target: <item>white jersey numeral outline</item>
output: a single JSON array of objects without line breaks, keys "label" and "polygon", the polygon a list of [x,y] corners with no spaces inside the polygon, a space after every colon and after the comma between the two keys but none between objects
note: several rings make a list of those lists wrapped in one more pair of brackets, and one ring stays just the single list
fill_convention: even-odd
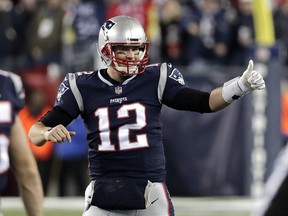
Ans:
[{"label": "white jersey numeral outline", "polygon": [[[0,133],[0,174],[5,172],[10,166],[8,151],[9,141],[9,139],[6,134]],[[0,117],[0,124],[11,123],[12,121],[12,110],[10,101],[1,101],[0,104],[0,108],[1,112]]]},{"label": "white jersey numeral outline", "polygon": [[[146,126],[146,115],[145,108],[142,104],[138,103],[131,104],[126,104],[120,107],[117,111],[117,118],[120,119],[129,117],[131,111],[134,111],[136,115],[135,123],[127,124],[123,125],[118,128],[118,133],[119,149],[120,151],[141,148],[149,147],[147,136],[146,134],[139,134],[136,136],[137,140],[132,143],[129,139],[129,135],[131,130],[140,130]],[[99,118],[99,128],[100,134],[101,144],[98,145],[98,151],[115,151],[115,144],[112,144],[110,137],[111,133],[110,129],[109,112],[109,108],[107,107],[98,108],[95,112],[95,116]]]},{"label": "white jersey numeral outline", "polygon": [[8,151],[9,142],[9,138],[4,134],[0,134],[0,165],[0,174],[5,173],[3,172],[7,171],[10,166]]}]

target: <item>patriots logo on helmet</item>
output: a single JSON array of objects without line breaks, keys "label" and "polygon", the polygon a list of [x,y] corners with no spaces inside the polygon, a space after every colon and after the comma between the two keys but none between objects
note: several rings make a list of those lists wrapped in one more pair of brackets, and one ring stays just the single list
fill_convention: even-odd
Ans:
[{"label": "patriots logo on helmet", "polygon": [[109,20],[103,24],[102,28],[103,30],[108,29],[108,30],[112,28],[116,23],[111,20]]},{"label": "patriots logo on helmet", "polygon": [[103,24],[101,28],[102,28],[105,39],[106,40],[110,39],[108,38],[108,34],[107,34],[108,32],[116,23],[110,20],[109,20]]},{"label": "patriots logo on helmet", "polygon": [[186,84],[185,83],[184,79],[182,75],[179,71],[178,69],[174,68],[170,75],[168,76],[171,78],[176,81],[182,85]]},{"label": "patriots logo on helmet", "polygon": [[61,84],[58,91],[57,96],[57,101],[59,102],[62,96],[69,88],[66,86],[64,85],[66,84],[61,83]]}]

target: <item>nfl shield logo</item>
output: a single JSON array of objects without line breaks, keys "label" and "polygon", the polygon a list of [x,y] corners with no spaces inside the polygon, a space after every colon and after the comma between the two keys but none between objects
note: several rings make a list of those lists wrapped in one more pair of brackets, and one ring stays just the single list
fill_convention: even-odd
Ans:
[{"label": "nfl shield logo", "polygon": [[119,95],[120,94],[122,93],[122,87],[118,86],[116,87],[115,88],[115,93]]}]

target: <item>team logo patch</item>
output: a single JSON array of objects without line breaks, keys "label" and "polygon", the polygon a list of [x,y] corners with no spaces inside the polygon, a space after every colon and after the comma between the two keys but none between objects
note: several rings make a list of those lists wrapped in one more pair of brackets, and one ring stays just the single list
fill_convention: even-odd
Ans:
[{"label": "team logo patch", "polygon": [[116,23],[111,20],[109,20],[103,24],[101,28],[102,28],[105,40],[106,40],[110,39],[108,37],[108,32]]},{"label": "team logo patch", "polygon": [[101,28],[104,30],[102,31],[109,30],[116,24],[116,23],[111,20],[106,21],[104,24],[103,24]]},{"label": "team logo patch", "polygon": [[173,69],[173,70],[169,76],[170,78],[176,81],[182,85],[186,84],[185,83],[184,79],[182,75],[178,70],[179,69],[174,68],[176,69]]},{"label": "team logo patch", "polygon": [[122,104],[122,102],[124,102],[128,100],[127,97],[123,97],[119,98],[116,98],[110,99],[110,104],[117,103]]},{"label": "team logo patch", "polygon": [[122,87],[118,86],[116,87],[115,88],[115,93],[119,95],[120,94],[122,93]]},{"label": "team logo patch", "polygon": [[57,96],[57,101],[59,102],[62,96],[69,88],[66,86],[64,85],[66,84],[61,83],[61,84],[58,91]]}]

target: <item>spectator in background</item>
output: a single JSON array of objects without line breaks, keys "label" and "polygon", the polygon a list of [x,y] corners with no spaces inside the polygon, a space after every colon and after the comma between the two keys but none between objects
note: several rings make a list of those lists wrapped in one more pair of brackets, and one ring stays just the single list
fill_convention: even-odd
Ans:
[{"label": "spectator in background", "polygon": [[276,8],[273,15],[274,19],[275,35],[276,39],[282,43],[283,43],[284,63],[287,67],[288,65],[288,0],[278,0],[279,4]]},{"label": "spectator in background", "polygon": [[253,18],[252,0],[239,0],[238,4],[236,8],[237,13],[232,23],[232,34],[231,41],[230,58],[229,63],[233,65],[243,66],[247,60],[247,59],[249,59],[250,52],[249,54],[250,48],[254,43],[255,42],[255,38]]},{"label": "spectator in background", "polygon": [[54,98],[57,92],[57,87],[62,80],[60,63],[61,65],[62,35],[62,25],[64,14],[64,10],[62,7],[62,0],[47,0],[43,1],[37,1],[37,6],[34,12],[31,16],[29,24],[26,30],[27,43],[26,45],[28,58],[26,66],[19,72],[25,81],[30,86],[36,86],[41,85],[45,88],[49,105],[53,106],[54,100],[51,99]]},{"label": "spectator in background", "polygon": [[0,3],[0,68],[12,71],[17,71],[23,64],[23,58],[25,50],[25,31],[27,24],[28,20],[26,12],[28,12],[23,8],[21,8],[19,4],[15,6],[11,0],[1,0]]},{"label": "spectator in background", "polygon": [[0,126],[0,144],[1,148],[0,161],[0,192],[2,193],[4,188],[7,186],[7,170],[11,167],[17,180],[18,186],[23,200],[27,215],[32,216],[43,216],[43,208],[42,204],[43,200],[43,194],[40,177],[38,172],[36,163],[30,149],[29,149],[26,136],[20,119],[18,115],[19,110],[23,107],[25,94],[23,88],[21,78],[13,73],[7,72],[0,70]]},{"label": "spectator in background", "polygon": [[199,52],[198,48],[199,44],[198,38],[199,40],[199,20],[200,14],[199,10],[195,1],[183,0],[182,1],[182,5],[181,9],[182,19],[180,23],[180,25],[182,29],[182,36],[181,40],[184,42],[185,41],[183,48],[183,59],[182,61],[184,66],[186,66],[190,64],[196,60],[199,56]]},{"label": "spectator in background", "polygon": [[[230,39],[231,35],[230,30],[230,20],[226,17],[227,11],[221,7],[219,0],[202,0],[196,2],[197,10],[192,10],[190,20],[186,21],[186,27],[187,33],[191,35],[190,40],[186,42],[189,44],[185,47],[185,54],[191,61],[187,63],[195,70],[200,69],[208,65],[223,65],[227,64],[227,58],[229,49],[228,46]],[[192,54],[192,58],[190,57]]]},{"label": "spectator in background", "polygon": [[56,158],[58,159],[59,164],[58,189],[58,194],[60,197],[67,196],[82,196],[89,181],[87,165],[87,152],[88,148],[86,142],[86,129],[82,119],[79,117],[76,119],[66,127],[73,131],[77,131],[77,135],[75,136],[71,143],[65,142],[61,143],[61,145],[55,145],[54,153]]},{"label": "spectator in background", "polygon": [[98,38],[98,34],[100,27],[101,23],[103,23],[106,15],[106,7],[103,1],[101,0],[96,1],[92,0],[86,0],[78,1],[71,0],[65,2],[65,10],[66,12],[63,23],[63,50],[62,54],[63,62],[63,71],[65,74],[71,72],[86,70],[92,70],[99,67],[100,62],[95,60],[95,55],[99,54],[95,50]]},{"label": "spectator in background", "polygon": [[160,61],[159,55],[160,57],[160,23],[158,13],[158,4],[157,0],[107,0],[107,12],[106,19],[116,16],[121,15],[126,15],[134,18],[138,20],[144,28],[145,31],[150,42],[149,46],[150,54],[149,58],[151,63]]},{"label": "spectator in background", "polygon": [[[47,105],[46,94],[44,90],[35,88],[37,89],[32,89],[26,93],[28,95],[26,104],[22,110],[20,111],[19,116],[23,123],[24,128],[27,135],[31,126],[38,121],[40,117],[47,113],[51,108]],[[39,172],[41,177],[43,189],[44,191],[44,195],[47,195],[50,176],[53,152],[53,143],[49,142],[44,146],[38,147],[29,141],[29,145],[37,162]]]},{"label": "spectator in background", "polygon": [[288,92],[287,90],[283,92],[281,96],[281,131],[283,135],[284,139],[285,146],[288,140]]},{"label": "spectator in background", "polygon": [[28,27],[27,32],[27,47],[29,54],[31,58],[31,67],[38,67],[42,65],[47,65],[51,63],[61,64],[61,55],[62,43],[61,39],[62,33],[62,26],[64,14],[64,10],[62,6],[62,0],[45,0],[42,4],[38,3],[37,9],[33,15]]},{"label": "spectator in background", "polygon": [[183,27],[181,27],[181,23],[183,16],[183,11],[179,1],[173,0],[167,0],[161,8],[160,15],[161,44],[160,48],[161,52],[161,57],[162,61],[166,61],[178,66],[184,64],[183,47],[185,45],[183,39]]}]

